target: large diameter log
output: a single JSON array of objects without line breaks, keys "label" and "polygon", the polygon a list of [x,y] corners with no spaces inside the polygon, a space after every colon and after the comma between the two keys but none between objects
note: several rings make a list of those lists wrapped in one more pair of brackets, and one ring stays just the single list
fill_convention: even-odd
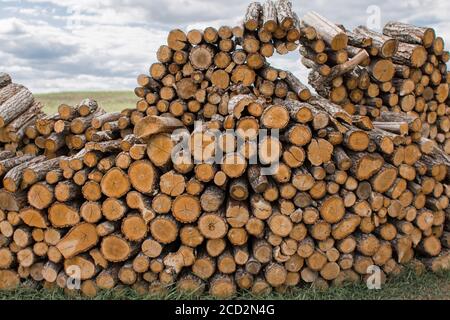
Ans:
[{"label": "large diameter log", "polygon": [[174,242],[178,236],[179,230],[178,226],[176,222],[173,218],[164,216],[159,216],[153,220],[150,224],[150,230],[152,237],[160,243],[164,244],[168,244]]},{"label": "large diameter log", "polygon": [[394,76],[395,72],[395,68],[393,63],[389,60],[385,59],[373,59],[369,67],[369,70],[372,76],[376,80],[380,82],[386,82],[391,81]]},{"label": "large diameter log", "polygon": [[123,196],[130,190],[131,186],[129,176],[119,168],[113,168],[107,172],[103,177],[101,181],[101,189],[102,193],[109,197],[118,198]]},{"label": "large diameter log", "polygon": [[353,153],[352,155],[353,165],[351,168],[351,172],[354,176],[356,178],[361,181],[367,180],[377,173],[378,173],[385,163],[384,158],[377,154]]},{"label": "large diameter log", "polygon": [[0,89],[0,105],[4,103],[15,95],[21,90],[25,87],[22,86],[14,83],[11,83]]},{"label": "large diameter log", "polygon": [[320,215],[326,222],[334,224],[342,220],[345,214],[345,208],[344,203],[341,197],[337,196],[331,196],[321,203],[320,210]]},{"label": "large diameter log", "polygon": [[328,20],[315,12],[311,11],[304,16],[302,20],[305,25],[312,27],[314,27],[318,35],[335,51],[341,50],[346,48],[348,43],[348,37],[345,32],[333,23]]},{"label": "large diameter log", "polygon": [[45,160],[47,158],[44,156],[39,156],[37,157],[32,159],[17,166],[12,169],[4,176],[3,180],[3,184],[6,190],[10,191],[11,192],[15,192],[21,189],[21,184],[23,179],[24,169],[32,165]]},{"label": "large diameter log", "polygon": [[79,208],[77,204],[63,203],[59,202],[55,202],[50,206],[48,213],[48,218],[54,227],[58,228],[62,228],[71,227],[77,224],[80,220],[79,212]]},{"label": "large diameter log", "polygon": [[199,199],[197,197],[185,194],[186,195],[181,195],[176,198],[173,202],[172,207],[172,214],[174,218],[182,223],[191,223],[196,221],[200,215],[201,211],[201,207]]},{"label": "large diameter log", "polygon": [[[158,174],[156,170],[150,161],[146,160],[141,160],[133,163],[130,167],[128,171],[128,178],[124,174],[121,179],[125,184],[125,180],[129,181],[134,188],[138,191],[146,194],[150,194],[154,191],[158,178]],[[128,193],[129,187],[124,187],[123,190]],[[106,175],[102,181],[102,185],[103,187],[103,182],[106,183],[105,179]]]},{"label": "large diameter log", "polygon": [[183,122],[175,118],[169,117],[149,116],[140,120],[137,124],[134,129],[134,134],[139,138],[143,139],[159,133],[171,133],[175,130],[179,128],[183,128],[184,126]]},{"label": "large diameter log", "polygon": [[197,46],[191,50],[189,55],[189,59],[192,65],[195,69],[202,70],[206,70],[210,67],[213,62],[214,56],[214,52],[212,48],[210,46],[206,45],[199,45],[201,46]]},{"label": "large diameter log", "polygon": [[40,211],[33,208],[26,208],[20,211],[20,217],[25,224],[31,227],[45,229],[48,227],[48,223],[47,219],[44,214]]}]

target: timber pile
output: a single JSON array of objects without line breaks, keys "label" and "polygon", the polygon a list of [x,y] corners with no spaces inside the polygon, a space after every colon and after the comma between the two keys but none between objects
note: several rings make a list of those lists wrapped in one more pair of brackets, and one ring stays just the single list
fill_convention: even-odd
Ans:
[{"label": "timber pile", "polygon": [[[403,119],[410,123],[411,138],[419,144],[430,144],[429,139],[436,142],[450,155],[450,109],[448,105],[450,76],[446,66],[450,56],[448,51],[445,51],[443,38],[436,36],[435,30],[392,21],[386,25],[381,33],[360,26],[351,31],[335,24],[314,12],[304,15],[303,23],[316,31],[315,36],[301,42],[300,52],[303,64],[311,69],[309,80],[310,85],[315,88],[320,95],[339,105],[350,114],[367,115],[373,119],[376,128],[380,118],[392,123],[390,131],[399,132],[398,124]],[[335,42],[342,43],[336,47]]]},{"label": "timber pile", "polygon": [[[139,98],[136,108],[107,114],[92,100],[88,99],[73,107],[62,104],[56,115],[40,117],[27,131],[36,151],[30,159],[2,174],[3,187],[0,191],[0,268],[0,289],[15,287],[23,278],[43,282],[44,286],[66,288],[75,265],[81,272],[81,293],[92,297],[101,289],[111,289],[122,284],[132,287],[141,293],[162,293],[172,284],[182,291],[200,293],[207,289],[214,296],[228,297],[243,289],[260,295],[276,289],[279,293],[304,283],[320,288],[366,279],[369,265],[381,267],[383,277],[397,274],[404,264],[414,262],[419,269],[425,265],[434,270],[450,267],[449,182],[450,162],[447,155],[433,143],[416,139],[423,122],[401,113],[383,111],[376,121],[335,104],[326,97],[316,96],[290,72],[272,68],[266,60],[274,51],[284,52],[300,44],[305,49],[308,42],[330,46],[326,56],[347,48],[347,35],[327,22],[322,27],[313,25],[316,17],[299,21],[288,1],[282,1],[250,4],[242,27],[169,32],[167,44],[160,47],[148,75],[140,75],[135,93]],[[370,56],[362,50],[342,68],[329,67],[331,73],[344,77]],[[187,153],[177,149],[181,140],[190,143]],[[262,175],[263,170],[279,162],[272,175]],[[268,136],[257,137],[260,129],[269,129]]]},{"label": "timber pile", "polygon": [[[44,114],[41,112],[42,106],[39,102],[35,101],[33,96],[29,90],[23,86],[13,83],[11,78],[8,74],[0,73],[0,160],[4,160],[14,155],[33,154],[35,153],[30,139],[26,138],[25,130]],[[4,169],[0,167],[0,175]]]}]

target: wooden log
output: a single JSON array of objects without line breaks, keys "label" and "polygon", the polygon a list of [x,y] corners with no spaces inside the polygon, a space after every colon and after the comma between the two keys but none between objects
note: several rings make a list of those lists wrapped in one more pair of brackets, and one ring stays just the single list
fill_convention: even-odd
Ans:
[{"label": "wooden log", "polygon": [[269,32],[274,32],[276,29],[278,25],[277,10],[275,5],[273,1],[268,0],[264,3],[263,7],[262,18],[262,24],[263,28]]},{"label": "wooden log", "polygon": [[23,87],[19,92],[9,99],[2,104],[0,111],[0,129],[6,126],[20,115],[26,111],[32,104],[34,100],[33,96],[29,90]]},{"label": "wooden log", "polygon": [[335,51],[341,50],[346,48],[348,43],[348,38],[346,34],[337,26],[325,18],[316,13],[311,11],[304,16],[302,20],[305,25],[312,27],[316,30],[317,34]]},{"label": "wooden log", "polygon": [[24,209],[20,211],[20,217],[23,222],[28,226],[37,228],[46,229],[48,225],[48,223],[47,219],[44,214],[40,211],[32,208],[24,208]]},{"label": "wooden log", "polygon": [[71,258],[79,254],[87,251],[98,243],[99,240],[94,225],[86,223],[81,223],[70,230],[65,237],[61,239],[56,246],[61,253],[66,259]]},{"label": "wooden log", "polygon": [[425,48],[430,48],[433,44],[436,37],[435,31],[431,28],[417,27],[406,23],[398,22],[388,22],[383,29],[383,34],[398,39],[403,42],[414,44],[424,45]]},{"label": "wooden log", "polygon": [[198,227],[203,236],[208,239],[218,239],[222,238],[227,234],[228,230],[228,225],[225,219],[221,213],[205,213],[200,216],[198,223]]},{"label": "wooden log", "polygon": [[136,252],[137,247],[131,244],[118,235],[113,234],[106,237],[102,239],[101,246],[100,250],[103,255],[105,259],[111,262],[121,262],[127,260],[132,254]]},{"label": "wooden log", "polygon": [[150,230],[152,237],[162,244],[167,244],[172,242],[176,240],[178,233],[178,226],[174,219],[167,217],[163,216],[159,216],[154,219],[150,224]]},{"label": "wooden log", "polygon": [[14,154],[10,153],[3,153],[3,157],[5,157],[5,159],[0,160],[0,176],[2,176],[15,167],[27,162],[33,159],[33,155],[26,155],[18,156],[14,157]]},{"label": "wooden log", "polygon": [[244,20],[244,26],[247,30],[251,31],[255,31],[258,27],[260,22],[260,17],[262,13],[262,7],[260,3],[258,2],[253,2],[248,6],[246,14]]},{"label": "wooden log", "polygon": [[3,178],[3,184],[5,189],[10,192],[15,192],[21,189],[22,180],[23,180],[24,169],[41,161],[45,160],[45,156],[38,156],[20,164],[11,169]]},{"label": "wooden log", "polygon": [[376,48],[379,53],[380,57],[385,58],[390,58],[394,56],[397,51],[399,42],[396,38],[392,38],[388,36],[378,33],[368,29],[369,28],[362,26],[358,26],[353,32],[360,35],[360,36],[365,37],[372,39],[372,47]]},{"label": "wooden log", "polygon": [[291,29],[295,24],[296,23],[294,14],[292,10],[292,5],[290,1],[284,0],[280,0],[275,3],[275,4],[277,16],[278,24],[282,29],[287,30]]},{"label": "wooden log", "polygon": [[175,219],[183,223],[191,223],[196,221],[200,215],[201,211],[201,202],[197,197],[185,194],[179,196],[173,201],[172,208],[172,213]]},{"label": "wooden log", "polygon": [[427,51],[423,46],[405,43],[401,42],[399,45],[397,53],[392,57],[394,63],[406,65],[412,67],[418,68],[422,67],[425,63],[427,58]]},{"label": "wooden log", "polygon": [[311,96],[311,93],[309,89],[305,85],[301,83],[299,79],[294,76],[291,72],[286,71],[286,76],[284,80],[285,80],[291,90],[295,92],[297,94],[301,101],[308,101]]},{"label": "wooden log", "polygon": [[109,197],[115,197],[119,198],[127,193],[130,189],[130,180],[126,174],[122,170],[118,168],[113,168],[106,173],[103,177],[101,183],[101,189],[102,193]]},{"label": "wooden log", "polygon": [[175,130],[184,127],[184,124],[179,120],[175,118],[167,117],[149,116],[142,119],[137,124],[134,129],[134,135],[141,139],[144,139],[156,134],[161,133],[171,133]]}]

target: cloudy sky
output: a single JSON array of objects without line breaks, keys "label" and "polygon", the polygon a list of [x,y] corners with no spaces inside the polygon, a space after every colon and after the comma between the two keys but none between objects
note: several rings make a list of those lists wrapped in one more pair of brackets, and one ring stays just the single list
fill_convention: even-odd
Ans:
[{"label": "cloudy sky", "polygon": [[[168,30],[176,27],[186,30],[209,26],[234,25],[242,19],[246,6],[251,1],[235,0],[0,0],[0,70],[10,73],[16,82],[24,84],[35,92],[46,92],[84,90],[134,89],[136,76],[141,73],[146,73],[151,63],[155,61],[155,54],[158,47],[165,42]],[[301,17],[307,10],[314,10],[350,28],[367,23],[372,27],[379,28],[388,21],[396,20],[434,27],[446,40],[450,42],[450,1],[444,0],[293,0],[294,8]],[[277,66],[289,69],[303,78],[305,73],[300,65],[299,56],[295,53],[285,57],[272,57],[271,62]]]}]

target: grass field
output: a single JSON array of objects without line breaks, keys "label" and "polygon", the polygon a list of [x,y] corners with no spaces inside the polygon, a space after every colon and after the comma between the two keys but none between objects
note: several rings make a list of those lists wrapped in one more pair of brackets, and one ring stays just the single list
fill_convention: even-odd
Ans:
[{"label": "grass field", "polygon": [[97,101],[102,108],[107,111],[119,111],[123,109],[135,107],[136,102],[138,99],[132,90],[128,91],[97,92],[64,92],[60,93],[38,94],[35,95],[36,99],[44,104],[44,108],[45,112],[52,114],[56,112],[59,105],[63,103],[70,105],[76,105],[84,99],[87,98],[91,98]]},{"label": "grass field", "polygon": [[[283,300],[450,300],[450,272],[438,274],[427,273],[418,277],[412,270],[407,270],[401,275],[391,279],[383,286],[381,290],[369,290],[364,284],[346,286],[341,288],[332,288],[327,291],[319,291],[308,287],[296,289],[284,294],[273,293],[267,296],[257,297],[245,293],[235,299],[252,299],[256,300],[260,299]],[[26,287],[8,292],[0,292],[0,300],[70,300],[87,299],[77,295],[65,296],[61,290],[51,290],[37,289],[30,286]],[[212,299],[206,295],[200,297],[181,295],[174,290],[169,288],[167,294],[160,296],[141,296],[129,289],[117,289],[113,291],[109,291],[101,292],[94,300],[138,300],[157,299],[161,300],[202,299]]]},{"label": "grass field", "polygon": [[[244,294],[236,298],[245,299],[280,299],[313,300],[325,299],[329,300],[346,299],[355,299],[359,300],[370,299],[441,299],[450,300],[450,272],[439,274],[427,273],[418,277],[413,271],[407,270],[400,276],[392,279],[379,290],[368,290],[364,284],[347,286],[342,288],[333,288],[325,292],[318,291],[310,288],[297,289],[282,295],[274,293],[265,297],[254,297],[249,294]],[[70,92],[50,94],[39,94],[35,97],[45,105],[45,111],[50,114],[56,112],[58,106],[62,103],[75,105],[85,98],[94,98],[106,111],[118,111],[122,109],[134,107],[137,99],[132,91],[124,92]],[[76,296],[66,297],[61,290],[49,290],[37,289],[30,285],[10,292],[0,292],[0,300],[13,299],[79,299],[82,297]],[[125,289],[116,290],[111,292],[101,292],[97,299],[174,299],[199,298],[179,295],[175,290],[169,288],[167,294],[158,297],[152,296],[140,296],[131,290]],[[203,295],[201,298],[206,299],[211,298]]]}]

